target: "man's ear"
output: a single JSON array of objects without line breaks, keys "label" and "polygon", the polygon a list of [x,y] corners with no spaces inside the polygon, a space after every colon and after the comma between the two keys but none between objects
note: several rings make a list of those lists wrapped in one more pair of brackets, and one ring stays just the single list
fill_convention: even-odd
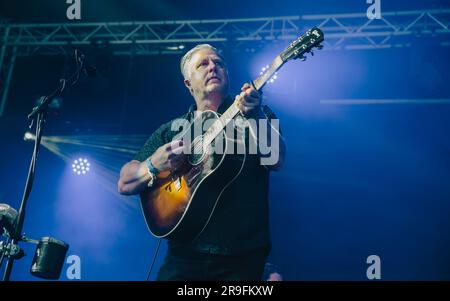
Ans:
[{"label": "man's ear", "polygon": [[185,79],[184,82],[185,86],[187,87],[191,94],[192,94],[193,91],[192,90],[190,82],[188,79]]}]

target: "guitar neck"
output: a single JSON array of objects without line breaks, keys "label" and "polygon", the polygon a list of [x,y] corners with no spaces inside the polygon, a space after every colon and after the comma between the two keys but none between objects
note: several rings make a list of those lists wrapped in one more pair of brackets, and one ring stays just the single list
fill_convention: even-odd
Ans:
[{"label": "guitar neck", "polygon": [[[233,102],[230,106],[221,116],[218,120],[213,123],[209,129],[205,132],[204,137],[204,141],[209,145],[222,131],[233,118],[239,113],[239,109],[236,102]],[[252,82],[253,87],[259,92],[275,73],[278,69],[279,70],[284,63],[281,57],[277,56],[272,62],[270,66],[258,77],[254,80]]]},{"label": "guitar neck", "polygon": [[264,71],[262,75],[261,75],[252,82],[254,87],[259,92],[275,73],[277,71],[281,68],[284,63],[280,56],[277,56],[272,62],[270,66]]}]

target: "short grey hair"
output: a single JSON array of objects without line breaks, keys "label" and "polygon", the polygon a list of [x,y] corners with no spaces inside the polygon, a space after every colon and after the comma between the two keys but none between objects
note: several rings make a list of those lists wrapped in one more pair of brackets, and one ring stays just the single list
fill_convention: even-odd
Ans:
[{"label": "short grey hair", "polygon": [[219,57],[223,58],[218,49],[209,44],[199,44],[191,49],[181,58],[180,65],[181,72],[184,78],[184,79],[188,79],[188,71],[186,68],[188,64],[192,58],[195,53],[196,52],[203,49],[208,49],[212,50],[217,53]]}]

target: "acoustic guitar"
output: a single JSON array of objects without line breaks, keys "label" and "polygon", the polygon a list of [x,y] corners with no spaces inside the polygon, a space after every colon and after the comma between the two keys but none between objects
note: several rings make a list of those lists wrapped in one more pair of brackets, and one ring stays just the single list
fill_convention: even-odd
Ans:
[{"label": "acoustic guitar", "polygon": [[[241,156],[231,155],[233,147],[245,145],[243,135],[229,135],[229,131],[225,131],[229,122],[241,114],[237,106],[234,102],[221,116],[213,111],[204,111],[196,117],[185,134],[184,145],[188,141],[189,149],[187,162],[182,168],[163,179],[158,179],[151,188],[147,189],[140,194],[143,214],[150,232],[155,236],[182,241],[190,241],[196,238],[205,228],[212,216],[215,208],[228,186],[237,178],[244,167],[246,160],[245,152],[240,152]],[[271,65],[257,78],[252,83],[255,89],[259,91],[286,62],[296,59],[306,59],[305,54],[311,52],[315,47],[322,48],[320,44],[324,39],[324,35],[320,28],[314,27],[294,41],[272,61]]]}]

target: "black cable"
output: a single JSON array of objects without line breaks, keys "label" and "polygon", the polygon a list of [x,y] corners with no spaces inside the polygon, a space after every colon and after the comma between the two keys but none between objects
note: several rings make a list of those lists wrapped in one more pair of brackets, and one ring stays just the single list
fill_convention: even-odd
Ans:
[{"label": "black cable", "polygon": [[149,281],[150,276],[156,259],[160,246],[162,238],[161,237],[158,241],[157,247],[154,254],[152,262],[150,266],[150,267],[146,280]]}]

